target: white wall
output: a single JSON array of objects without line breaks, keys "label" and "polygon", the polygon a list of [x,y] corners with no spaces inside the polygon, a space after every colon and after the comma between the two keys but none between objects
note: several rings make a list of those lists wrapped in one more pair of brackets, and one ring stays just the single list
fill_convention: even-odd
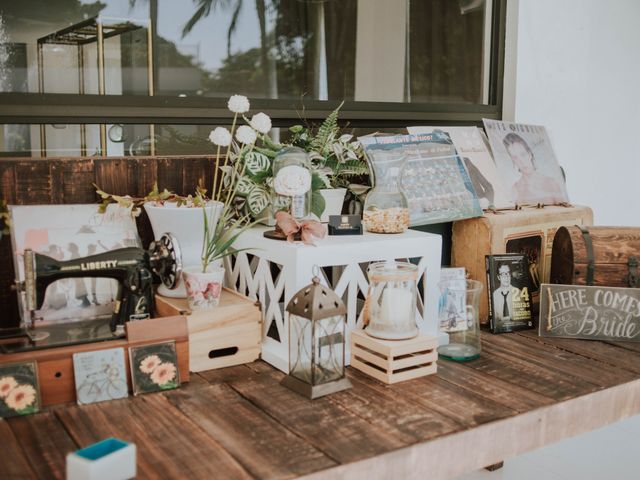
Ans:
[{"label": "white wall", "polygon": [[[567,187],[572,202],[593,207],[596,225],[640,225],[640,27],[640,0],[508,0],[507,63],[505,69],[505,120],[546,125],[559,161],[567,174]],[[512,28],[517,21],[517,39],[511,38]]]}]

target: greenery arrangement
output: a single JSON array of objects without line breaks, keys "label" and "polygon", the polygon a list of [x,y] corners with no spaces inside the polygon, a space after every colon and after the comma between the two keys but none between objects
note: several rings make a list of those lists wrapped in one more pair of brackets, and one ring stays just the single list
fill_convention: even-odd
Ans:
[{"label": "greenery arrangement", "polygon": [[[156,184],[151,192],[142,198],[110,194],[96,186],[96,191],[102,200],[101,209],[105,211],[107,204],[115,202],[130,210],[137,216],[145,202],[154,202],[161,205],[167,202],[175,202],[178,206],[205,207],[210,199],[222,203],[217,223],[203,207],[204,237],[201,258],[203,272],[226,256],[236,253],[233,245],[241,233],[268,215],[271,204],[273,184],[272,160],[284,147],[295,146],[304,149],[309,155],[312,167],[312,198],[311,211],[320,218],[325,208],[325,201],[319,190],[329,188],[348,188],[354,195],[368,187],[350,183],[352,179],[369,174],[369,169],[360,143],[354,140],[352,135],[342,133],[338,123],[339,106],[316,128],[312,126],[295,125],[290,128],[291,138],[287,143],[276,143],[267,135],[271,128],[271,120],[265,113],[257,113],[249,120],[245,115],[249,110],[249,101],[245,96],[234,95],[229,99],[228,107],[234,114],[231,129],[216,127],[208,137],[216,147],[216,165],[210,198],[204,185],[198,185],[193,195],[181,196],[167,190],[160,191]],[[237,126],[239,119],[243,119],[246,124]]]},{"label": "greenery arrangement", "polygon": [[255,146],[252,152],[239,158],[243,165],[242,173],[238,178],[238,186],[236,207],[243,213],[261,219],[270,203],[273,180],[272,160],[282,148],[290,146],[300,147],[308,153],[312,164],[312,194],[311,211],[320,218],[325,208],[325,201],[319,190],[329,188],[346,188],[350,190],[359,186],[351,183],[352,179],[370,173],[360,142],[354,140],[352,135],[342,134],[338,122],[338,116],[342,103],[316,128],[309,125],[295,125],[289,128],[292,135],[288,142],[280,144],[274,142],[266,135],[260,136],[260,145]]},{"label": "greenery arrangement", "polygon": [[308,152],[314,169],[322,178],[327,188],[348,188],[352,179],[369,173],[369,168],[364,155],[363,148],[357,140],[353,140],[353,134],[341,134],[341,130],[338,124],[338,115],[343,103],[329,115],[316,130],[311,126],[296,125],[289,128],[293,135],[289,144],[303,149]]}]

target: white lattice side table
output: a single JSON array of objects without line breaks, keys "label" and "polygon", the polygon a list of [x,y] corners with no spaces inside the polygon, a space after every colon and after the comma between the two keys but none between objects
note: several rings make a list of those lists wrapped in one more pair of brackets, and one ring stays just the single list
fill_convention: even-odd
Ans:
[{"label": "white lattice side table", "polygon": [[[360,236],[329,236],[318,242],[316,246],[266,239],[262,234],[270,227],[255,227],[242,234],[234,245],[236,249],[249,249],[226,261],[226,279],[228,286],[251,298],[260,300],[264,316],[263,327],[262,359],[284,372],[288,372],[289,344],[288,315],[283,308],[297,291],[312,281],[314,266],[321,267],[323,283],[328,284],[343,300],[347,306],[347,336],[354,328],[361,328],[360,308],[369,286],[366,271],[368,264],[374,261],[410,259],[418,265],[418,272],[423,280],[424,296],[418,299],[417,322],[422,333],[437,336],[437,316],[442,238],[438,235],[410,230],[402,234],[380,234],[366,233]],[[349,337],[345,341],[349,363]]]}]

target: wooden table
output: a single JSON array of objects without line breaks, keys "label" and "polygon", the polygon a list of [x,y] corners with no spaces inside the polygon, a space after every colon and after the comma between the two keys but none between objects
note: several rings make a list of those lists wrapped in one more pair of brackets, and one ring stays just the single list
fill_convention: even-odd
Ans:
[{"label": "wooden table", "polygon": [[299,476],[310,478],[447,478],[508,459],[516,455],[613,422],[640,413],[640,344],[538,338],[532,331],[520,334],[484,335],[482,358],[463,365],[440,360],[438,374],[388,387],[355,371],[348,372],[354,388],[312,402],[278,385],[283,374],[262,362],[192,375],[190,384],[179,390],[86,406],[64,405],[46,409],[43,413],[0,421],[0,478],[64,478],[66,453],[112,435],[137,444],[139,478],[291,478]]}]

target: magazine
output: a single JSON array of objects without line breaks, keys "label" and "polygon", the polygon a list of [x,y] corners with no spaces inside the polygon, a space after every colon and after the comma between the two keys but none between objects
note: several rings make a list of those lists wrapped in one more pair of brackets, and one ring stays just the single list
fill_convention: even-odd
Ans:
[{"label": "magazine", "polygon": [[374,151],[389,151],[402,150],[407,159],[400,177],[400,183],[409,205],[410,225],[415,226],[447,222],[480,216],[482,212],[470,179],[460,159],[457,155],[450,137],[445,132],[437,132],[430,134],[412,135],[376,136],[358,137],[366,153]]},{"label": "magazine", "polygon": [[545,127],[483,119],[496,166],[507,182],[511,189],[515,201],[518,205],[531,204],[561,204],[569,201],[563,175],[555,156],[548,136]]},{"label": "magazine", "polygon": [[527,257],[522,254],[503,254],[499,255],[486,255],[487,288],[489,304],[489,314],[490,326],[492,333],[501,333],[533,328],[533,322],[531,293],[531,288]]},{"label": "magazine", "polygon": [[418,134],[431,133],[435,131],[442,131],[450,135],[454,146],[468,173],[482,208],[486,210],[507,209],[515,207],[515,203],[511,189],[496,167],[482,132],[479,128],[472,126],[463,127],[459,126],[439,127],[415,126],[406,128],[410,134]]}]

